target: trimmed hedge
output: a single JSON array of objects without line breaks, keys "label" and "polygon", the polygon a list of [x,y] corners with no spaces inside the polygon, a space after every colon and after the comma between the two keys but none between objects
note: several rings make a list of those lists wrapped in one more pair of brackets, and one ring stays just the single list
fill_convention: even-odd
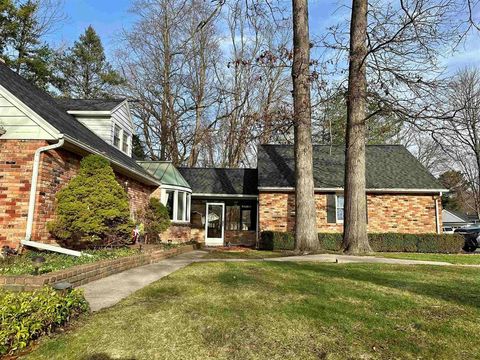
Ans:
[{"label": "trimmed hedge", "polygon": [[56,328],[65,324],[73,317],[82,313],[88,311],[88,304],[84,298],[80,290],[72,290],[64,295],[48,287],[42,289],[34,292],[15,292],[0,290],[0,357],[7,354],[11,354],[26,347],[33,340],[44,334],[48,334]]},{"label": "trimmed hedge", "polygon": [[[373,233],[368,235],[370,244],[374,252],[407,252],[430,253],[460,253],[464,244],[464,240],[463,236],[456,234],[411,234],[389,233]],[[294,235],[291,233],[265,231],[260,234],[259,248],[263,250],[294,250]],[[322,249],[330,251],[340,251],[342,247],[342,233],[319,233],[318,238]]]}]

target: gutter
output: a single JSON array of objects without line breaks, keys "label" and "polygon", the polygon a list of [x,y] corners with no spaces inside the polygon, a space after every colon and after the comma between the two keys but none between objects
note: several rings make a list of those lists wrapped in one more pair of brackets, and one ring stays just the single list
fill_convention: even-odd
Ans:
[{"label": "gutter", "polygon": [[[445,193],[449,191],[448,189],[413,189],[391,188],[392,189],[384,188],[375,188],[371,189],[367,188],[366,191],[368,193],[379,193],[396,194],[394,193],[403,194],[438,194]],[[258,187],[258,191],[271,192],[292,192],[296,189],[293,187]],[[337,187],[339,188],[314,188],[314,192],[343,192],[345,189]]]},{"label": "gutter", "polygon": [[43,250],[47,250],[75,256],[82,256],[81,252],[41,243],[37,242],[31,240],[36,201],[36,195],[40,162],[41,153],[44,152],[62,147],[65,141],[65,140],[62,134],[58,142],[54,144],[38,148],[35,152],[32,172],[32,176],[28,212],[25,239],[20,241],[22,246],[28,246]]}]

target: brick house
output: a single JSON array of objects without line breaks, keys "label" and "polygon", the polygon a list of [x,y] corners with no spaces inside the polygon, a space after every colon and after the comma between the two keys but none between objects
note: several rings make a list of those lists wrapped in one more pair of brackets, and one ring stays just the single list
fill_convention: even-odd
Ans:
[{"label": "brick house", "polygon": [[[172,225],[160,238],[179,242],[193,239],[211,246],[221,245],[225,243],[255,245],[259,233],[264,230],[293,231],[295,226],[294,195],[294,166],[293,147],[286,145],[258,145],[257,169],[201,168],[175,168],[170,162],[134,161],[131,152],[134,129],[127,100],[58,100],[37,88],[0,63],[0,246],[16,247],[23,241],[50,243],[55,242],[44,225],[55,216],[55,194],[78,172],[80,159],[89,154],[99,154],[109,160],[119,182],[128,193],[132,218],[151,196],[158,197],[168,208]],[[402,146],[367,146],[367,202],[368,228],[370,232],[430,233],[441,232],[441,193],[445,191],[432,175]],[[314,146],[315,197],[317,208],[317,227],[319,232],[341,232],[343,225],[343,185],[344,151],[341,146]]]}]

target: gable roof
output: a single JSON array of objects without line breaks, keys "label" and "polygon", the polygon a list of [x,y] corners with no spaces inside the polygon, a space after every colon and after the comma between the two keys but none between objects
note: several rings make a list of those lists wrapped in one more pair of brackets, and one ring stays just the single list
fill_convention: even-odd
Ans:
[{"label": "gable roof", "polygon": [[207,194],[230,195],[258,195],[257,184],[257,180],[258,176],[257,169],[241,168],[236,169],[226,168],[184,168],[177,168],[190,185],[194,194]]},{"label": "gable roof", "polygon": [[66,111],[111,111],[125,101],[127,99],[77,99],[61,98],[59,99],[55,99],[57,103],[60,107]]},{"label": "gable roof", "polygon": [[[412,154],[404,146],[396,145],[367,145],[366,150],[366,178],[368,190],[382,189],[429,190],[440,190],[445,189]],[[259,145],[258,150],[258,188],[293,188],[295,184],[294,150],[293,145]],[[344,146],[314,145],[313,150],[314,185],[316,189],[342,189],[344,185],[344,167],[345,161]]]},{"label": "gable roof", "polygon": [[167,161],[137,161],[142,167],[162,182],[162,184],[181,187],[190,188],[189,184],[184,178],[179,171],[175,168],[171,162]]},{"label": "gable roof", "polygon": [[57,103],[54,98],[42,90],[38,88],[10,69],[5,64],[0,61],[0,85],[22,102],[52,126],[60,133],[64,135],[65,141],[76,145],[80,144],[91,152],[96,152],[112,161],[112,162],[137,174],[144,179],[149,179],[150,184],[159,182],[155,179],[130,157],[107,143],[80,122],[73,116],[66,113]]},{"label": "gable roof", "polygon": [[468,223],[471,221],[470,220],[467,215],[464,214],[460,212],[447,209],[443,209],[442,212],[442,219],[443,223]]}]

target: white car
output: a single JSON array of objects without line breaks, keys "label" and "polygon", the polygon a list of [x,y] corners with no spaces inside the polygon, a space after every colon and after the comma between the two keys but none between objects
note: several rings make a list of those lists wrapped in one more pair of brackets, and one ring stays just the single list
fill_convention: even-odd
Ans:
[{"label": "white car", "polygon": [[442,232],[445,234],[453,234],[454,232],[454,228],[450,227],[446,226],[448,227],[443,227]]}]

